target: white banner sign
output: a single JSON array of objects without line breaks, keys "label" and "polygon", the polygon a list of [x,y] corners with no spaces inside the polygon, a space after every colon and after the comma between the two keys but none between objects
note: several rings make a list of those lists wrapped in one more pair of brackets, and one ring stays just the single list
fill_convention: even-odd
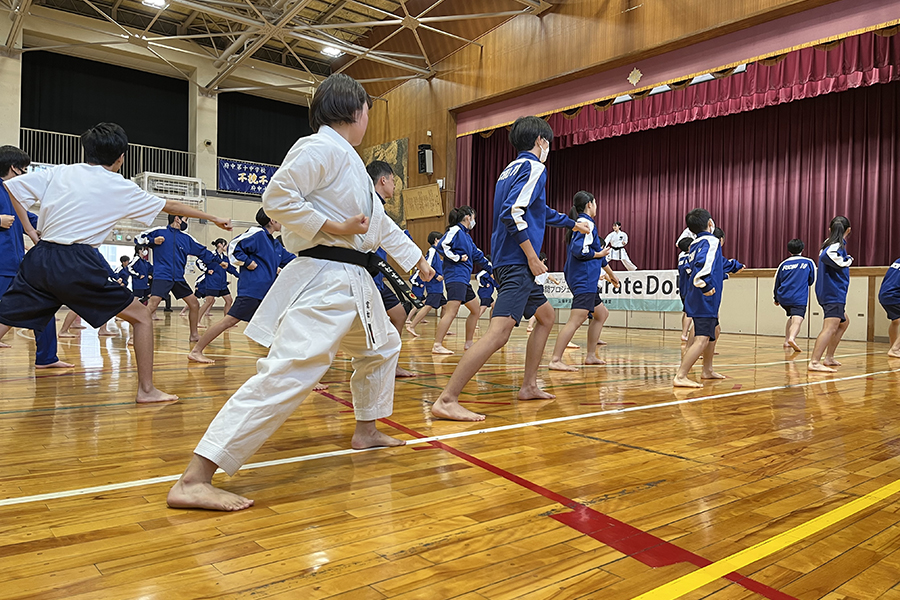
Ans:
[{"label": "white banner sign", "polygon": [[[608,281],[602,278],[599,282],[599,289],[602,300],[609,310],[620,310],[662,312],[681,312],[682,306],[677,287],[677,270],[665,270],[663,271],[617,271],[616,275],[622,285],[617,289]],[[548,280],[544,285],[544,293],[554,308],[570,308],[573,296],[565,280],[563,273],[550,273],[551,277],[557,280],[559,284]]]}]

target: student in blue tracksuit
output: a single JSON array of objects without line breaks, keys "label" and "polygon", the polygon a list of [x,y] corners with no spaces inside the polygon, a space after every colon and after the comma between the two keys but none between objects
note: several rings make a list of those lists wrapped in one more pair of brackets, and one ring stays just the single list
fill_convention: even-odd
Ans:
[{"label": "student in blue tracksuit", "polygon": [[[5,186],[0,181],[0,299],[14,280],[25,255],[23,226],[19,221]],[[40,331],[35,331],[35,368],[68,368],[74,365],[59,360],[57,353],[57,336],[55,326],[49,326]],[[17,147],[7,145],[0,147],[0,180],[8,181],[24,173],[31,162],[29,155]],[[37,215],[29,212],[28,216],[32,227],[37,227]],[[0,323],[0,339],[10,330],[9,326]],[[0,343],[0,348],[9,348],[8,344]]]},{"label": "student in blue tracksuit", "polygon": [[695,237],[686,236],[680,238],[677,243],[680,253],[678,257],[677,267],[678,273],[676,281],[682,305],[682,333],[681,338],[682,342],[688,342],[693,322],[691,318],[687,316],[684,303],[684,296],[685,288],[690,282],[690,269],[689,248]]},{"label": "student in blue tracksuit", "polygon": [[900,258],[890,266],[885,275],[879,293],[879,301],[891,322],[889,329],[889,337],[891,345],[888,355],[895,358],[900,358]]},{"label": "student in blue tracksuit", "polygon": [[[225,304],[224,309],[224,314],[228,313],[233,303],[233,299],[228,286],[228,274],[239,276],[238,270],[228,262],[228,256],[227,252],[228,242],[223,238],[219,238],[211,242],[218,260],[208,264],[198,257],[196,264],[201,271],[201,275],[196,281],[197,295],[204,298],[204,302],[200,309],[199,318],[203,318],[209,311],[219,297],[223,298]],[[222,263],[228,263],[228,268],[223,268]]]},{"label": "student in blue tracksuit", "polygon": [[[413,293],[416,297],[418,299],[424,303],[425,297],[425,284],[419,276],[418,268],[416,269],[410,277],[410,286]],[[407,316],[406,323],[408,326],[413,321],[419,309],[414,305]]]},{"label": "student in blue tracksuit", "polygon": [[[493,276],[492,270],[483,269],[475,276],[479,286],[477,293],[480,301],[480,309],[479,318],[489,308],[494,304],[494,293],[496,286]],[[486,261],[490,264],[490,255],[485,254]]]},{"label": "student in blue tracksuit", "polygon": [[474,333],[480,314],[480,304],[471,285],[471,277],[475,268],[491,270],[491,266],[485,258],[483,253],[474,243],[470,236],[470,231],[475,227],[476,217],[475,210],[468,206],[461,206],[451,210],[448,215],[449,227],[438,243],[437,249],[443,258],[443,276],[447,294],[447,304],[443,311],[441,319],[437,326],[432,350],[432,354],[454,354],[443,346],[443,340],[458,313],[461,304],[465,304],[470,313],[466,319],[465,332],[466,337],[464,350],[468,350],[473,344]]},{"label": "student in blue tracksuit", "polygon": [[491,355],[505,345],[513,329],[523,317],[537,316],[537,323],[527,345],[522,386],[517,394],[519,399],[553,399],[553,395],[541,390],[537,382],[537,373],[545,346],[555,320],[555,312],[544,297],[542,284],[548,270],[538,257],[542,247],[546,226],[574,229],[583,233],[591,231],[585,222],[577,224],[571,218],[548,207],[546,203],[547,172],[544,163],[548,157],[553,136],[552,128],[541,118],[530,116],[517,119],[510,131],[509,138],[519,155],[500,174],[495,190],[491,255],[499,291],[488,330],[467,352],[456,368],[447,385],[431,409],[432,415],[439,418],[467,421],[483,420],[484,416],[470,411],[459,405],[458,398],[464,386],[484,364]]},{"label": "student in blue tracksuit", "polygon": [[853,261],[846,250],[846,240],[852,228],[847,217],[837,216],[832,219],[829,228],[829,236],[822,245],[819,257],[817,279],[815,283],[817,300],[823,310],[824,319],[822,330],[816,340],[808,368],[810,371],[835,372],[840,363],[834,358],[835,351],[849,325],[849,321],[845,309],[850,277],[849,268]]},{"label": "student in blue tracksuit", "polygon": [[785,310],[787,318],[783,348],[801,352],[801,348],[795,341],[804,320],[809,299],[809,289],[815,282],[816,265],[811,259],[801,256],[805,246],[801,239],[793,239],[788,242],[787,247],[791,256],[782,262],[777,269],[774,286],[774,302],[776,306],[780,306]]},{"label": "student in blue tracksuit", "polygon": [[135,257],[132,261],[129,267],[132,283],[132,289],[133,295],[146,305],[149,298],[151,283],[153,275],[153,266],[149,259],[149,249],[145,247],[139,247],[135,249]]},{"label": "student in blue tracksuit", "polygon": [[419,337],[416,328],[432,309],[436,311],[447,303],[444,293],[443,261],[437,249],[437,245],[442,237],[441,232],[432,231],[428,236],[429,249],[424,258],[435,271],[435,276],[429,281],[425,282],[425,306],[417,312],[411,323],[406,324],[406,329],[415,337]]},{"label": "student in blue tracksuit", "polygon": [[119,260],[120,264],[120,268],[115,272],[116,280],[124,287],[129,288],[130,274],[129,264],[132,259],[128,256],[121,256]]},{"label": "student in blue tracksuit", "polygon": [[[150,313],[154,314],[159,304],[170,292],[178,299],[183,299],[189,310],[190,342],[199,340],[198,328],[199,314],[199,302],[184,278],[187,256],[191,255],[201,259],[208,264],[215,262],[218,258],[194,238],[185,232],[188,227],[188,218],[170,214],[168,218],[168,226],[148,230],[135,237],[136,245],[147,245],[153,249],[154,274],[148,306]],[[221,266],[226,267],[227,263]]]},{"label": "student in blue tracksuit", "polygon": [[573,296],[573,300],[569,318],[566,324],[559,332],[549,366],[550,370],[567,371],[578,371],[575,367],[566,364],[562,359],[565,349],[585,320],[592,316],[587,335],[588,341],[584,365],[601,365],[606,363],[595,355],[604,323],[610,314],[600,298],[599,285],[601,271],[605,271],[614,287],[618,288],[620,284],[606,258],[612,249],[596,233],[595,217],[597,212],[597,205],[593,195],[585,191],[579,191],[574,197],[570,215],[575,221],[587,224],[591,230],[588,234],[567,232],[567,254],[564,269],[565,280]]},{"label": "student in blue tracksuit", "polygon": [[296,257],[274,239],[273,234],[282,228],[280,223],[269,218],[261,207],[255,216],[260,228],[253,227],[243,234],[233,239],[229,247],[231,262],[240,266],[237,297],[232,307],[225,317],[209,328],[188,355],[189,360],[201,363],[215,362],[202,354],[205,347],[225,331],[242,321],[249,322],[277,277],[278,272]]},{"label": "student in blue tracksuit", "polygon": [[718,314],[722,296],[722,285],[725,278],[724,263],[720,239],[713,235],[715,225],[707,209],[694,209],[686,215],[686,223],[692,233],[696,234],[696,238],[689,247],[690,280],[684,284],[684,301],[686,314],[693,319],[694,339],[685,349],[679,369],[673,382],[674,387],[703,387],[700,383],[687,378],[688,373],[699,358],[703,355],[703,366],[701,375],[702,379],[721,379],[725,377],[713,371],[713,360],[719,323]]}]

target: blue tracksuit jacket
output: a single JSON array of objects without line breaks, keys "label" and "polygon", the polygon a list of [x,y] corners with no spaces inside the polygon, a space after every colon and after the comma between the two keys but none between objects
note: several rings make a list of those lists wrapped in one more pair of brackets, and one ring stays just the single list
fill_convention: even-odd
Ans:
[{"label": "blue tracksuit jacket", "polygon": [[[470,283],[472,274],[475,267],[482,269],[492,269],[490,265],[485,258],[483,253],[474,243],[468,231],[464,226],[458,224],[450,227],[439,242],[437,248],[443,259],[443,269],[444,283]],[[467,261],[460,260],[464,254],[468,257]]]},{"label": "blue tracksuit jacket", "polygon": [[595,253],[602,251],[606,241],[595,234],[594,219],[583,213],[578,215],[577,221],[585,221],[591,225],[591,233],[585,234],[574,232],[568,246],[564,272],[566,282],[573,295],[586,294],[594,294],[598,291],[600,275],[604,266],[608,264],[607,258],[594,259]]},{"label": "blue tracksuit jacket", "polygon": [[138,257],[132,261],[129,269],[132,280],[132,291],[142,290],[149,289],[153,272],[153,265],[147,260]]},{"label": "blue tracksuit jacket", "polygon": [[[296,257],[281,246],[267,230],[257,227],[253,227],[243,234],[233,239],[229,246],[229,256],[232,263],[240,266],[237,295],[262,300],[274,282],[277,275],[277,269],[285,266]],[[255,261],[257,265],[254,270],[250,270],[245,267]]]},{"label": "blue tracksuit jacket", "polygon": [[203,260],[198,258],[196,263],[198,268],[202,273],[198,278],[196,284],[196,288],[211,291],[217,291],[225,289],[228,283],[227,277],[228,273],[239,276],[239,272],[234,266],[229,264],[227,270],[221,266],[221,262],[229,262],[229,258],[227,254],[213,253],[218,259],[208,264]]},{"label": "blue tracksuit jacket", "polygon": [[809,295],[809,287],[815,283],[816,275],[816,265],[811,259],[798,255],[794,255],[782,262],[777,269],[773,293],[775,302],[782,306],[791,307],[804,307],[808,305]]},{"label": "blue tracksuit jacket", "polygon": [[833,243],[820,252],[818,264],[818,274],[816,284],[816,293],[818,303],[823,306],[829,304],[846,304],[846,298],[849,285],[849,268],[853,261],[842,243]]},{"label": "blue tracksuit jacket", "polygon": [[[159,280],[185,282],[184,273],[188,255],[198,257],[205,262],[210,263],[216,261],[216,256],[194,238],[188,234],[169,226],[165,226],[146,231],[135,237],[135,245],[149,245],[153,250],[154,278]],[[156,245],[154,239],[160,236],[164,238],[163,244]]]},{"label": "blue tracksuit jacket", "polygon": [[[722,290],[724,278],[724,260],[722,254],[720,240],[708,232],[701,232],[690,246],[689,251],[689,257],[690,279],[684,283],[684,296],[685,312],[689,317],[708,318],[717,318],[722,296]],[[709,297],[703,294],[714,289],[715,293]]]},{"label": "blue tracksuit jacket", "polygon": [[436,248],[433,245],[428,251],[425,258],[434,270],[436,275],[429,281],[424,282],[425,288],[427,294],[435,294],[442,295],[444,292],[444,285],[443,281],[438,281],[438,277],[443,275],[442,261]]},{"label": "blue tracksuit jacket", "polygon": [[879,301],[883,306],[900,305],[900,258],[890,266],[885,275],[879,293]]}]

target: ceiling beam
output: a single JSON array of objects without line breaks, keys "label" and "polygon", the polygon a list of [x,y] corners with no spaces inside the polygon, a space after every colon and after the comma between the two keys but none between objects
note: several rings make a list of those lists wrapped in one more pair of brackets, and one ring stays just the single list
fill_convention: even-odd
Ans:
[{"label": "ceiling beam", "polygon": [[25,17],[31,5],[31,0],[20,0],[19,4],[15,8],[13,12],[14,14],[10,16],[13,22],[7,38],[5,49],[8,52],[13,49],[21,32]]}]

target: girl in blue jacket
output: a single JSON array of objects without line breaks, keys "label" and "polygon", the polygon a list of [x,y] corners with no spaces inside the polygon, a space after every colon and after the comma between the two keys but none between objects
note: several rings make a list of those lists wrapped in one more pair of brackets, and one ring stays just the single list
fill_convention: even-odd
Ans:
[{"label": "girl in blue jacket", "polygon": [[574,197],[570,216],[577,222],[587,223],[590,233],[567,232],[567,253],[564,273],[566,281],[573,295],[573,302],[568,321],[558,335],[549,366],[550,370],[577,371],[575,367],[567,365],[562,359],[564,351],[576,332],[589,316],[593,317],[588,330],[588,343],[584,365],[601,365],[606,363],[596,356],[596,349],[603,326],[609,314],[600,297],[599,282],[601,271],[605,271],[614,287],[619,287],[619,281],[609,266],[606,257],[611,247],[605,247],[605,240],[596,234],[595,219],[597,208],[594,196],[586,191],[579,191]]},{"label": "girl in blue jacket", "polygon": [[475,226],[475,210],[468,206],[461,206],[450,211],[448,216],[449,227],[437,246],[438,251],[443,257],[443,274],[447,295],[447,302],[436,330],[432,354],[454,354],[443,346],[443,340],[458,313],[460,306],[464,303],[469,312],[466,322],[466,339],[464,349],[468,350],[473,343],[474,331],[481,313],[480,304],[471,285],[471,279],[474,267],[488,271],[492,270],[482,251],[475,245],[469,233]]},{"label": "girl in blue jacket", "polygon": [[843,216],[836,216],[830,223],[830,234],[822,246],[818,262],[818,274],[816,284],[816,299],[823,309],[824,319],[821,333],[817,337],[808,368],[811,371],[834,372],[841,363],[834,359],[835,351],[849,325],[849,321],[845,310],[846,300],[849,284],[849,268],[853,261],[846,250],[846,240],[852,229],[849,220]]}]

